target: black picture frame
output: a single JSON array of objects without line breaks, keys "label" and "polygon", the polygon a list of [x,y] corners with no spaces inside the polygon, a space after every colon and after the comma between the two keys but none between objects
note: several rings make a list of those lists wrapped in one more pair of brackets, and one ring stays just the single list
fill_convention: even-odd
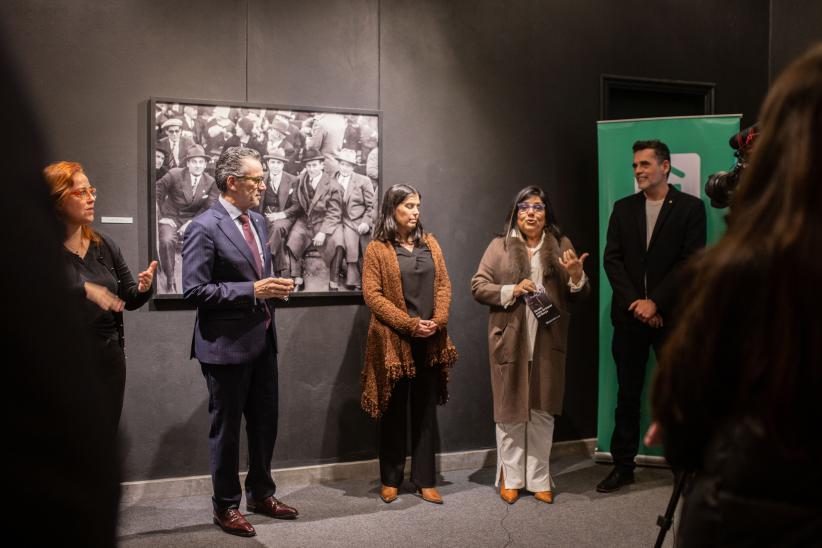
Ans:
[{"label": "black picture frame", "polygon": [[[159,97],[151,97],[148,102],[148,198],[150,255],[160,262],[156,277],[155,300],[182,300],[181,257],[182,237],[189,215],[196,210],[195,216],[212,205],[218,192],[205,177],[199,178],[196,188],[189,188],[191,196],[184,196],[182,180],[189,165],[184,159],[188,148],[194,145],[203,147],[201,153],[209,157],[204,172],[213,178],[214,163],[229,139],[233,142],[251,126],[250,140],[242,146],[254,147],[263,155],[271,151],[279,136],[288,126],[278,148],[288,150],[282,171],[298,177],[305,171],[302,159],[307,149],[314,148],[324,154],[323,169],[334,181],[340,153],[356,159],[354,172],[371,180],[373,192],[371,231],[377,216],[382,189],[381,173],[382,157],[380,142],[382,134],[382,112],[375,110]],[[332,277],[325,253],[310,246],[300,260],[304,272],[302,290],[293,293],[292,297],[356,296],[362,293],[357,285],[345,285],[351,278]],[[180,129],[176,146],[172,147],[170,140],[176,126]],[[368,233],[361,238],[359,261],[360,266]],[[332,290],[329,282],[338,279],[339,290]],[[194,161],[190,167],[196,171],[201,163]],[[262,162],[268,178],[268,161]],[[179,127],[176,121],[168,123],[173,118],[183,123]],[[174,176],[166,177],[172,170],[177,170]]]}]

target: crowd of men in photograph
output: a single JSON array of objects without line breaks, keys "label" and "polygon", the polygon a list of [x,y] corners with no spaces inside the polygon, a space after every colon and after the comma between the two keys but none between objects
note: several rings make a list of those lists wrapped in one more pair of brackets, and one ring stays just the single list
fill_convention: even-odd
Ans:
[{"label": "crowd of men in photograph", "polygon": [[175,263],[179,260],[183,234],[194,217],[211,207],[219,195],[214,176],[215,163],[225,149],[238,146],[257,150],[264,166],[266,187],[258,210],[266,216],[276,275],[294,278],[297,290],[304,289],[303,260],[310,253],[322,258],[330,273],[329,291],[361,289],[360,265],[363,250],[369,239],[376,218],[379,170],[377,117],[331,113],[155,103],[155,187],[158,253],[161,273],[159,293],[178,294]]}]

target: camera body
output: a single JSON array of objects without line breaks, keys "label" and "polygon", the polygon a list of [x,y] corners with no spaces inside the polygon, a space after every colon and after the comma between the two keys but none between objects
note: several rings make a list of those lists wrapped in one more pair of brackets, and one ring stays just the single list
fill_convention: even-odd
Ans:
[{"label": "camera body", "polygon": [[713,174],[709,175],[705,186],[705,193],[710,199],[711,206],[715,208],[725,208],[729,206],[731,199],[740,179],[741,175],[747,164],[745,155],[741,150],[737,150],[734,155],[736,160],[734,165],[730,171],[720,171]]},{"label": "camera body", "polygon": [[753,125],[732,136],[729,140],[729,144],[735,151],[735,162],[730,171],[720,171],[709,175],[705,187],[705,193],[710,198],[712,207],[717,208],[729,207],[732,198],[742,174],[748,163],[748,156],[756,139],[759,134],[758,125]]}]

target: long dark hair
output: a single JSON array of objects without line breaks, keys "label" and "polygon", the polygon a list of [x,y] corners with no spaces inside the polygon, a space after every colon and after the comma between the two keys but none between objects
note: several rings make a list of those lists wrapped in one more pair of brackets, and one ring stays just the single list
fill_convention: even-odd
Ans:
[{"label": "long dark hair", "polygon": [[761,134],[753,148],[751,159],[732,201],[727,232],[715,246],[696,259],[690,270],[692,287],[678,323],[662,353],[653,398],[654,413],[666,433],[666,447],[676,444],[697,461],[719,423],[748,416],[762,425],[768,440],[781,449],[812,453],[808,444],[819,446],[818,430],[822,415],[818,401],[822,386],[822,297],[817,289],[822,277],[822,162],[822,43],[792,64],[775,82],[766,99],[760,115]]},{"label": "long dark hair", "polygon": [[[421,200],[421,195],[414,187],[404,184],[395,184],[388,189],[383,196],[380,214],[374,229],[374,239],[384,242],[392,242],[396,241],[397,235],[397,225],[394,217],[394,213],[397,207],[410,195],[417,195]],[[424,230],[421,222],[419,218],[415,228],[411,235],[415,244],[419,245],[424,236]]]},{"label": "long dark hair", "polygon": [[563,235],[563,233],[559,224],[552,206],[545,192],[538,186],[531,185],[524,188],[519,191],[513,201],[508,214],[506,218],[504,236],[507,244],[508,239],[511,233],[517,226],[518,212],[517,205],[531,197],[539,197],[545,206],[545,223],[544,232],[553,235],[559,243]]}]

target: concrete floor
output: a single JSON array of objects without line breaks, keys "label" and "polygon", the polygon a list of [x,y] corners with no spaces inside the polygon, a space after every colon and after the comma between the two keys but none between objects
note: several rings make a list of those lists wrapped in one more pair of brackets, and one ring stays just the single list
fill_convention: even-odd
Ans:
[{"label": "concrete floor", "polygon": [[[637,468],[637,483],[613,494],[597,494],[594,486],[609,472],[609,467],[595,464],[585,456],[571,455],[552,462],[552,473],[556,483],[554,505],[546,505],[524,492],[514,505],[508,506],[498,496],[493,484],[495,468],[446,472],[441,478],[439,489],[444,498],[443,506],[426,503],[412,493],[408,484],[396,502],[387,505],[378,498],[378,479],[315,485],[279,485],[277,497],[300,510],[300,517],[293,521],[279,521],[254,514],[247,516],[258,532],[255,538],[241,538],[224,534],[211,520],[210,496],[197,496],[136,502],[122,505],[118,535],[120,545],[131,547],[258,546],[351,547],[403,545],[414,546],[472,546],[515,547],[538,546],[597,546],[620,547],[652,546],[658,533],[655,518],[665,510],[672,488],[672,475],[667,469]],[[672,547],[672,532],[664,545]]]}]

